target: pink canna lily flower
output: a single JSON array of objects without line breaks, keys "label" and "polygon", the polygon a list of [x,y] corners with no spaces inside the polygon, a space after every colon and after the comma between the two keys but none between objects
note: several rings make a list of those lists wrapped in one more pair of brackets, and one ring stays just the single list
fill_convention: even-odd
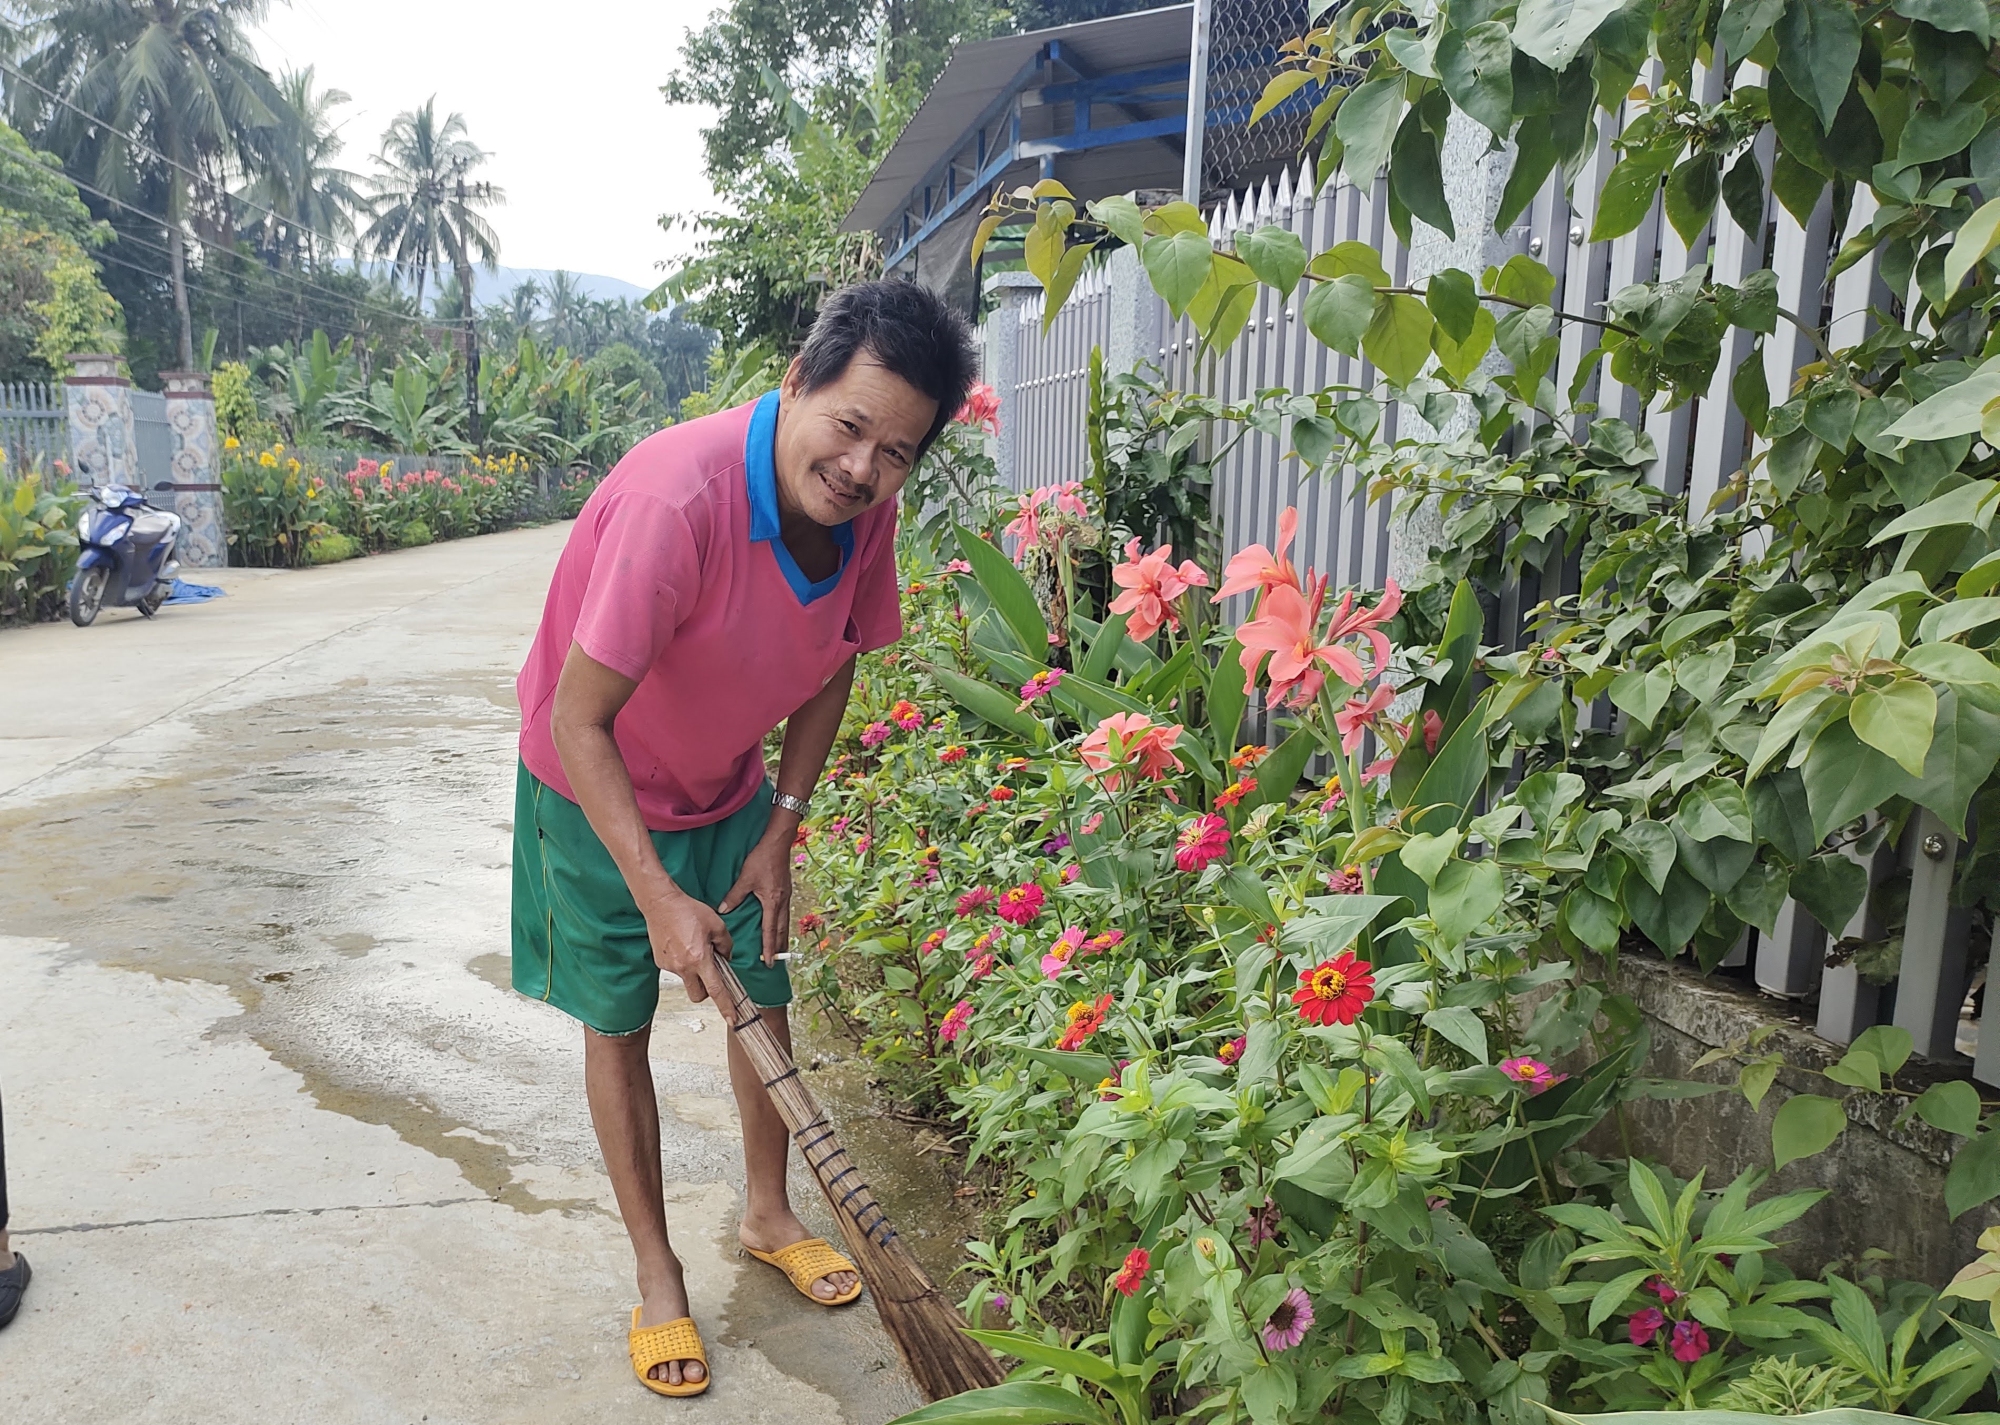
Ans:
[{"label": "pink canna lily flower", "polygon": [[1385,684],[1379,684],[1367,700],[1350,699],[1342,709],[1335,714],[1336,727],[1340,737],[1343,752],[1351,755],[1362,741],[1370,726],[1394,701],[1396,691]]},{"label": "pink canna lily flower", "polygon": [[1295,507],[1288,507],[1279,517],[1279,538],[1275,554],[1261,544],[1253,544],[1234,555],[1225,566],[1222,585],[1211,598],[1218,603],[1235,594],[1254,590],[1265,591],[1284,586],[1299,588],[1299,574],[1286,555],[1296,535],[1299,517]]},{"label": "pink canna lily flower", "polygon": [[[1383,595],[1374,608],[1357,607],[1353,591],[1346,593],[1334,614],[1326,636],[1329,643],[1357,636],[1365,638],[1371,644],[1374,665],[1370,676],[1379,676],[1390,658],[1390,644],[1378,626],[1393,617],[1399,611],[1402,598],[1400,590],[1394,579],[1387,579]],[[1360,679],[1348,679],[1358,686]]]},{"label": "pink canna lily flower", "polygon": [[1344,682],[1359,687],[1366,678],[1355,653],[1330,639],[1321,639],[1316,631],[1328,581],[1323,577],[1314,584],[1310,600],[1293,585],[1277,585],[1264,596],[1258,616],[1240,626],[1235,635],[1244,648],[1240,660],[1246,672],[1245,693],[1254,691],[1257,667],[1267,653],[1272,700],[1302,707],[1316,697],[1326,678],[1320,664]]},{"label": "pink canna lily flower", "polygon": [[1208,574],[1188,559],[1176,567],[1171,564],[1171,545],[1164,545],[1141,557],[1139,541],[1135,537],[1126,546],[1126,561],[1113,567],[1112,578],[1122,591],[1109,605],[1110,613],[1128,615],[1127,633],[1137,641],[1145,642],[1164,624],[1179,630],[1179,616],[1172,606],[1191,587],[1206,587],[1209,582]]},{"label": "pink canna lily flower", "polygon": [[1155,725],[1143,714],[1119,713],[1106,717],[1078,748],[1078,755],[1088,769],[1107,774],[1101,779],[1106,789],[1115,791],[1123,784],[1122,774],[1112,769],[1115,764],[1137,761],[1141,774],[1152,780],[1161,780],[1171,771],[1179,772],[1185,768],[1172,751],[1184,728],[1175,724]]}]

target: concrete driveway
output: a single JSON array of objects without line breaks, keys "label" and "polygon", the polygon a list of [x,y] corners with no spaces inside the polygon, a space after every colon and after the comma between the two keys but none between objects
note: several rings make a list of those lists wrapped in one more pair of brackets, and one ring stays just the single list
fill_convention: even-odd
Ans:
[{"label": "concrete driveway", "polygon": [[[734,1245],[741,1165],[719,1017],[670,996],[654,1040],[671,1219],[716,1377],[705,1398],[669,1402],[641,1390],[624,1357],[632,1263],[598,1160],[582,1095],[580,1030],[507,989],[507,888],[516,713],[511,685],[568,526],[554,525],[294,573],[223,572],[229,598],[161,613],[0,632],[0,1060],[15,1238],[37,1272],[21,1317],[0,1335],[0,1417],[10,1422],[242,1422],[883,1421],[920,1403],[867,1301],[837,1313],[814,1307]],[[944,1242],[952,1187],[909,1142],[911,1130],[868,1114],[854,1063],[831,1063],[813,1077],[837,1101],[847,1085],[853,1141],[909,1235]],[[811,1182],[795,1178],[795,1198],[816,1230],[834,1234]]]}]

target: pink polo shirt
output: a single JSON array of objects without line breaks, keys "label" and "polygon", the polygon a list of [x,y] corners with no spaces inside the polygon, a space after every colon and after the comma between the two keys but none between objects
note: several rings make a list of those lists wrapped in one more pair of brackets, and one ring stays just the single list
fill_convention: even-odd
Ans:
[{"label": "pink polo shirt", "polygon": [[551,711],[561,667],[571,644],[639,685],[614,722],[614,734],[649,829],[681,830],[717,822],[747,804],[764,777],[763,739],[817,692],[849,657],[894,643],[902,632],[894,554],[894,502],[868,510],[834,532],[843,554],[838,573],[815,584],[806,580],[779,538],[772,447],[779,393],[661,431],[632,448],[585,503],[558,561],[537,635],[516,683],[523,720],[519,754],[529,771],[574,802],[551,736]]}]

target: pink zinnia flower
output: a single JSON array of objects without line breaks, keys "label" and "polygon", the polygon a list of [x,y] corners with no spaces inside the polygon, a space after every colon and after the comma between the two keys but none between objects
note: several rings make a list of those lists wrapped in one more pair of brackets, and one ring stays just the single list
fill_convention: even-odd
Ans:
[{"label": "pink zinnia flower", "polygon": [[990,887],[980,886],[964,893],[956,901],[956,915],[962,918],[970,915],[995,901],[997,895]]},{"label": "pink zinnia flower", "polygon": [[1361,894],[1365,891],[1365,883],[1359,866],[1349,864],[1337,872],[1329,874],[1326,879],[1327,888],[1330,893],[1338,895],[1348,895]]},{"label": "pink zinnia flower", "polygon": [[952,1043],[964,1032],[972,1015],[972,1006],[969,1000],[959,1000],[947,1014],[939,1026],[938,1037],[941,1043]]},{"label": "pink zinnia flower", "polygon": [[1016,925],[1025,926],[1033,922],[1041,912],[1047,895],[1039,884],[1029,881],[1000,893],[995,912],[1004,920]]},{"label": "pink zinnia flower", "polygon": [[1111,929],[1089,939],[1082,948],[1088,953],[1101,953],[1109,950],[1122,943],[1126,933],[1120,929]]},{"label": "pink zinnia flower", "polygon": [[1021,699],[1018,710],[1024,710],[1034,701],[1055,689],[1060,683],[1065,674],[1063,669],[1054,669],[1036,675],[1020,687]]},{"label": "pink zinnia flower", "polygon": [[865,748],[873,748],[888,740],[892,734],[892,729],[889,723],[882,720],[869,724],[860,737],[861,745]]},{"label": "pink zinnia flower", "polygon": [[1140,1247],[1129,1252],[1113,1284],[1116,1290],[1129,1297],[1136,1293],[1150,1268],[1150,1255],[1147,1249]]},{"label": "pink zinnia flower", "polygon": [[1367,700],[1351,699],[1335,715],[1336,727],[1341,739],[1342,751],[1351,755],[1361,742],[1378,715],[1387,709],[1394,701],[1396,691],[1386,685],[1378,685]]},{"label": "pink zinnia flower", "polygon": [[1178,630],[1180,623],[1178,612],[1171,606],[1191,587],[1208,587],[1208,574],[1191,561],[1183,561],[1177,568],[1171,564],[1171,545],[1164,545],[1141,557],[1139,539],[1133,538],[1126,546],[1126,562],[1115,565],[1110,573],[1122,592],[1108,606],[1109,614],[1128,614],[1127,632],[1136,642],[1146,642],[1163,623]]},{"label": "pink zinnia flower", "polygon": [[891,710],[890,719],[897,726],[907,731],[919,730],[923,724],[923,715],[916,705],[906,700],[897,702]]},{"label": "pink zinnia flower", "polygon": [[1040,961],[1041,970],[1045,977],[1051,979],[1059,977],[1077,951],[1084,943],[1084,933],[1080,928],[1070,927],[1064,929]]},{"label": "pink zinnia flower", "polygon": [[1298,513],[1295,507],[1289,507],[1279,516],[1279,538],[1275,554],[1260,543],[1249,546],[1232,557],[1225,566],[1222,583],[1211,600],[1218,603],[1235,594],[1255,590],[1262,591],[1283,586],[1298,587],[1299,575],[1285,554],[1295,538],[1298,525]]},{"label": "pink zinnia flower", "polygon": [[1656,1307],[1647,1307],[1636,1312],[1627,1320],[1628,1337],[1633,1345],[1642,1347],[1650,1345],[1665,1323],[1664,1313]]},{"label": "pink zinnia flower", "polygon": [[935,929],[926,936],[919,945],[919,955],[927,955],[937,950],[944,944],[946,933],[943,929]]},{"label": "pink zinnia flower", "polygon": [[975,979],[985,979],[993,973],[996,967],[996,957],[990,953],[984,953],[977,956],[972,963],[972,974]]},{"label": "pink zinnia flower", "polygon": [[1191,819],[1184,827],[1176,842],[1175,861],[1182,872],[1198,872],[1226,853],[1229,837],[1228,823],[1221,817],[1211,814],[1202,814]]},{"label": "pink zinnia flower", "polygon": [[1676,1360],[1684,1364],[1693,1364],[1710,1350],[1710,1342],[1705,1330],[1697,1321],[1685,1319],[1675,1323],[1671,1336],[1671,1353]]},{"label": "pink zinnia flower", "polygon": [[1267,1350],[1281,1352],[1298,1345],[1314,1322],[1314,1316],[1309,1297],[1302,1288],[1293,1287],[1280,1302],[1262,1328],[1262,1340]]},{"label": "pink zinnia flower", "polygon": [[1247,1036],[1239,1036],[1219,1047],[1217,1057],[1224,1065],[1234,1065],[1240,1058],[1247,1044]]},{"label": "pink zinnia flower", "polygon": [[1556,1073],[1547,1065],[1531,1057],[1523,1056],[1503,1061],[1498,1067],[1503,1074],[1528,1087],[1530,1096],[1536,1096],[1566,1079],[1569,1075]]},{"label": "pink zinnia flower", "polygon": [[1059,874],[1060,883],[1066,885],[1073,883],[1080,874],[1080,867],[1072,863],[1064,866]]},{"label": "pink zinnia flower", "polygon": [[1094,835],[1101,827],[1104,820],[1104,814],[1100,812],[1091,814],[1080,826],[1079,833],[1083,835]]}]

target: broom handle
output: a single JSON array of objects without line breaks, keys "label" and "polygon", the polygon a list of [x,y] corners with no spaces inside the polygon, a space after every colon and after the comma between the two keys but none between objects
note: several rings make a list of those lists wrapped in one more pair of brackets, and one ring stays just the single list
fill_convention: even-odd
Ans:
[{"label": "broom handle", "polygon": [[879,1247],[887,1247],[898,1236],[792,1059],[763,1018],[723,953],[713,956],[722,991],[717,1003],[729,1026],[779,1110],[828,1201],[843,1220],[843,1232],[858,1232]]}]

